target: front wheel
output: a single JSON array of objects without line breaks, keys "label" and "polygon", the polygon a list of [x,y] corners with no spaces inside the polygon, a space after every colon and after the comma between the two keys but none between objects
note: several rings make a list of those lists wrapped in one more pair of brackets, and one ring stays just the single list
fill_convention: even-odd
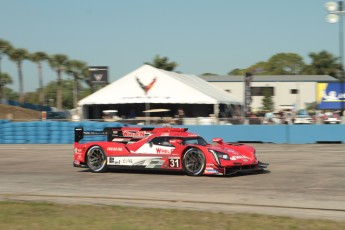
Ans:
[{"label": "front wheel", "polygon": [[90,169],[92,172],[96,172],[98,173],[107,171],[107,160],[106,155],[103,149],[99,146],[92,146],[87,152],[87,164]]},{"label": "front wheel", "polygon": [[202,151],[196,148],[189,148],[184,155],[183,160],[183,168],[187,175],[192,176],[199,176],[203,174],[205,168],[206,162],[206,160],[204,155]]}]

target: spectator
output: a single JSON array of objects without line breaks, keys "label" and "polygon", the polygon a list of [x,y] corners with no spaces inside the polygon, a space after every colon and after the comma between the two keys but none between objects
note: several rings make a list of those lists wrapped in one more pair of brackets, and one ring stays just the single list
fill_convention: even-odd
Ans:
[{"label": "spectator", "polygon": [[177,124],[180,125],[184,124],[183,123],[183,119],[182,121],[183,117],[185,117],[185,113],[183,109],[181,108],[179,108],[177,112],[177,116],[178,120]]}]

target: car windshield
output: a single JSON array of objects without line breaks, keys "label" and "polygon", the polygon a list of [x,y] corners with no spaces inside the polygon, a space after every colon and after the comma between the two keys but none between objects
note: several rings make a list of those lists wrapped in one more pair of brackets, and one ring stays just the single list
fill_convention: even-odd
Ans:
[{"label": "car windshield", "polygon": [[181,140],[183,145],[199,145],[206,146],[207,144],[207,143],[203,138],[199,136],[191,137],[183,137],[163,136],[159,136],[161,137],[156,137],[148,142],[151,143],[155,145],[169,146],[173,146],[168,142],[173,139],[177,139]]}]

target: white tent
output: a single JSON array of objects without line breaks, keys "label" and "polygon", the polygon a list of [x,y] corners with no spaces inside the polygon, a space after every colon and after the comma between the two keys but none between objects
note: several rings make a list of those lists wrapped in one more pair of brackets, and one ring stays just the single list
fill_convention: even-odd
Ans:
[{"label": "white tent", "polygon": [[[194,75],[189,75],[166,71],[155,68],[149,65],[145,65],[132,72],[83,99],[78,102],[79,106],[95,104],[115,104],[138,103],[169,103],[192,104],[217,104],[221,103],[234,104],[241,104],[239,99],[221,89],[216,87],[204,80]],[[151,88],[146,92],[141,87],[139,82],[146,86],[153,82]]]},{"label": "white tent", "polygon": [[156,103],[165,104],[206,104],[215,105],[215,109],[220,104],[229,104],[238,105],[242,104],[240,100],[231,94],[226,92],[223,90],[194,75],[189,75],[171,72],[155,68],[149,65],[143,65],[143,66],[126,75],[103,88],[83,99],[79,101],[78,106],[84,106],[114,104],[148,104],[152,104]]}]

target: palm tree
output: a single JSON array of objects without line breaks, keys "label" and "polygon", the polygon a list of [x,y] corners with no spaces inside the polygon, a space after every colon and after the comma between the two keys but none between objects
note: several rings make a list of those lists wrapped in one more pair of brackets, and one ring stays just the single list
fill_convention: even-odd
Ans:
[{"label": "palm tree", "polygon": [[73,107],[75,108],[77,107],[78,99],[78,80],[82,79],[83,72],[87,67],[86,63],[81,61],[75,60],[71,60],[67,62],[66,67],[66,73],[72,75],[73,77]]},{"label": "palm tree", "polygon": [[12,46],[9,42],[5,40],[0,38],[0,52],[1,56],[3,54],[8,54],[8,52],[12,47]]},{"label": "palm tree", "polygon": [[42,66],[42,61],[48,60],[49,57],[46,53],[42,52],[34,52],[36,53],[31,54],[29,58],[32,62],[36,63],[38,68],[38,72],[39,88],[39,102],[42,106],[44,103],[44,92],[43,83]]},{"label": "palm tree", "polygon": [[1,73],[0,73],[3,85],[4,86],[8,84],[12,84],[13,82],[11,76],[8,74],[3,72]]},{"label": "palm tree", "polygon": [[161,69],[169,71],[174,71],[178,64],[175,62],[169,62],[169,59],[166,57],[161,57],[158,55],[157,54],[154,58],[153,63],[144,63],[150,65],[159,69]]},{"label": "palm tree", "polygon": [[62,99],[61,82],[62,78],[61,76],[62,72],[67,64],[68,58],[66,55],[62,54],[58,54],[51,56],[49,59],[49,64],[53,70],[54,69],[57,73],[57,108],[60,112],[62,109]]},{"label": "palm tree", "polygon": [[11,49],[13,49],[11,44],[7,41],[3,39],[0,38],[0,104],[1,102],[1,101],[4,96],[3,89],[4,81],[2,73],[1,64],[1,62],[3,54],[9,55],[8,54]]},{"label": "palm tree", "polygon": [[20,96],[19,97],[19,101],[21,104],[24,103],[24,92],[23,81],[22,66],[22,61],[28,59],[29,53],[26,49],[20,48],[17,49],[13,49],[9,51],[9,57],[12,61],[16,62],[18,70],[19,86],[19,92]]}]

